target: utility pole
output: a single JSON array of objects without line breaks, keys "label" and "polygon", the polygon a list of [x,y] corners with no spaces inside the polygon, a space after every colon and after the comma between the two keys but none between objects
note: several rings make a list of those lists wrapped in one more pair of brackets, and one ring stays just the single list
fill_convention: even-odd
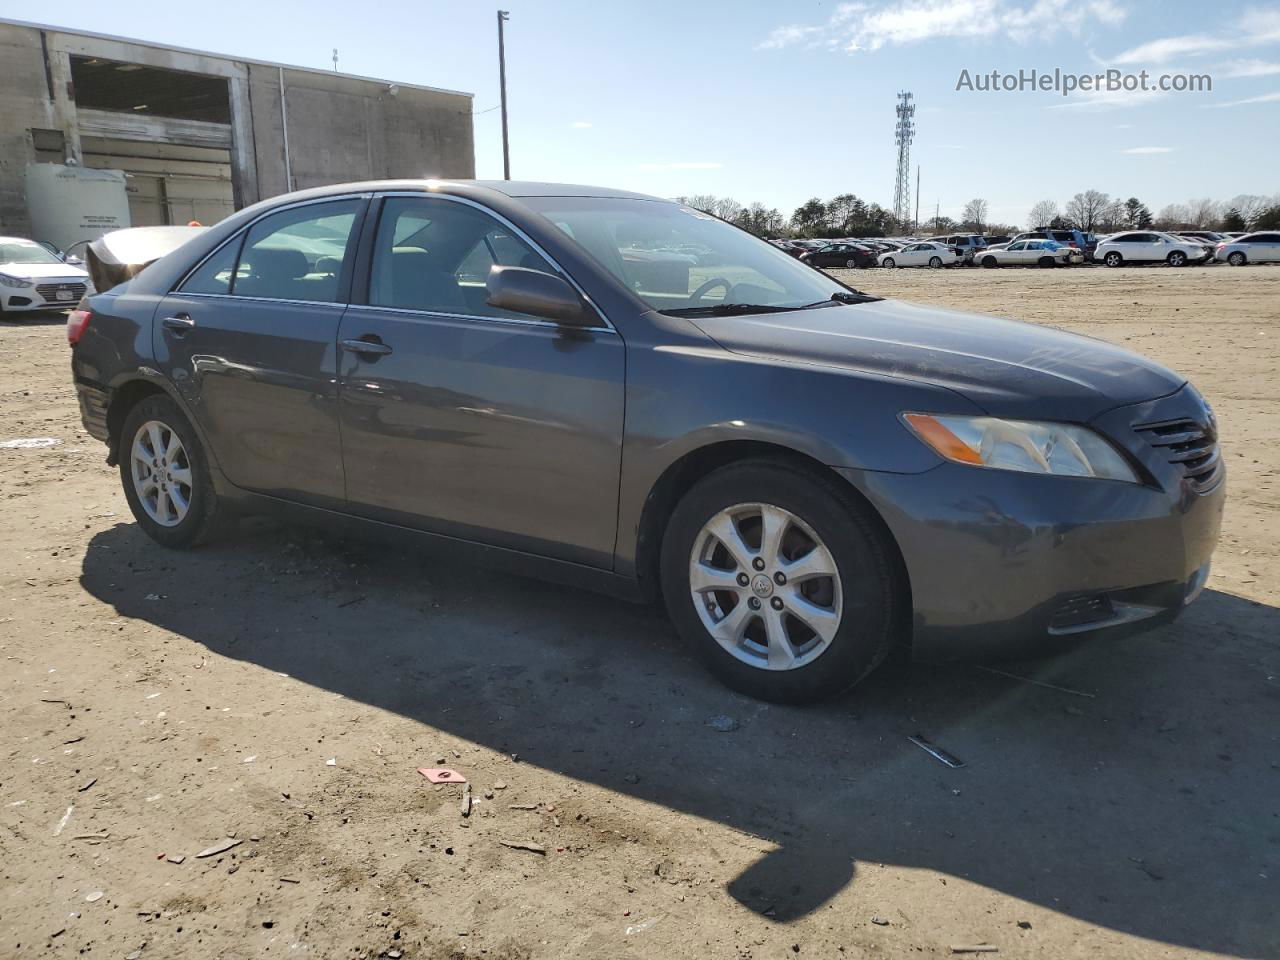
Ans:
[{"label": "utility pole", "polygon": [[508,133],[508,119],[505,65],[504,24],[509,18],[509,12],[501,10],[497,12],[499,58],[503,158],[504,180],[510,180],[509,140]]},{"label": "utility pole", "polygon": [[334,67],[333,68],[336,73],[338,70],[338,49],[333,47],[332,58]]}]

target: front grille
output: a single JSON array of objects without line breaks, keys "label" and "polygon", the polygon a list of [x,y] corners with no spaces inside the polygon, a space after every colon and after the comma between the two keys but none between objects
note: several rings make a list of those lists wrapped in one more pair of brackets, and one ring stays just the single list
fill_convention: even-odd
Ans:
[{"label": "front grille", "polygon": [[1216,426],[1211,422],[1201,423],[1188,418],[1136,425],[1135,429],[1172,464],[1181,468],[1194,491],[1203,492],[1213,487],[1221,476],[1222,464],[1217,439]]},{"label": "front grille", "polygon": [[38,285],[36,289],[40,296],[47,302],[67,302],[65,298],[59,299],[56,291],[63,290],[70,291],[74,296],[76,302],[85,294],[86,286],[83,282],[73,282],[71,283],[47,283]]},{"label": "front grille", "polygon": [[1075,597],[1061,604],[1051,615],[1050,626],[1051,631],[1067,631],[1093,623],[1109,620],[1115,616],[1115,610],[1110,597],[1104,594]]}]

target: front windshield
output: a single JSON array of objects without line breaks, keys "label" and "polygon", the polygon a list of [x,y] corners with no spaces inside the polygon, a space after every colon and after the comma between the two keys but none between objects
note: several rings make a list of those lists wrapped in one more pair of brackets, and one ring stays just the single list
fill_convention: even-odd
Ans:
[{"label": "front windshield", "polygon": [[40,245],[30,241],[0,241],[0,265],[13,264],[58,264],[63,262]]},{"label": "front windshield", "polygon": [[831,300],[834,295],[849,296],[849,289],[770,244],[709,215],[675,203],[625,198],[531,197],[522,201],[572,237],[641,299],[660,312],[691,315],[703,312],[750,312],[749,307],[792,309]]}]

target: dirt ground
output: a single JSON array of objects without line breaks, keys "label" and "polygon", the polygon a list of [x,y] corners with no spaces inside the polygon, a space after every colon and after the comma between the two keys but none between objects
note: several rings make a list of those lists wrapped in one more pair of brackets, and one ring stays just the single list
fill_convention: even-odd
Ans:
[{"label": "dirt ground", "polygon": [[[1048,323],[1130,346],[1192,377],[1217,409],[1228,459],[1230,503],[1209,589],[1177,624],[1126,642],[1090,643],[1054,660],[981,668],[890,663],[841,701],[799,710],[740,699],[707,678],[656,610],[258,521],[200,551],[173,554],[149,543],[133,523],[103,449],[80,429],[60,317],[0,325],[0,440],[49,436],[57,446],[0,452],[0,957],[726,958],[951,956],[954,946],[989,944],[1016,958],[1280,957],[1280,344],[1280,268],[850,271],[848,281],[876,293]],[[462,788],[427,784],[417,767],[453,766],[473,784],[473,814],[462,817]],[[919,732],[967,763],[950,770],[905,739]]]}]

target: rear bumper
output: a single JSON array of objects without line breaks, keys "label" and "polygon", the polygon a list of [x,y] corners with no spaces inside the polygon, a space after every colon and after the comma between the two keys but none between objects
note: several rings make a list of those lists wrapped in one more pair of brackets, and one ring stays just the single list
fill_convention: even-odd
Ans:
[{"label": "rear bumper", "polygon": [[109,443],[109,435],[107,415],[110,403],[110,390],[77,377],[74,382],[83,425],[86,431],[96,439]]},{"label": "rear bumper", "polygon": [[[1142,449],[1144,440],[1136,438],[1131,449],[1152,474],[1144,484],[991,471],[947,463],[920,475],[843,472],[879,511],[901,550],[913,596],[913,651],[919,659],[948,660],[1032,656],[1053,652],[1089,635],[1121,636],[1171,621],[1203,588],[1218,537],[1225,498],[1225,475],[1206,491],[1194,492],[1158,453]],[[1152,414],[1145,403],[1131,414],[1146,421]],[[1156,415],[1173,416],[1174,395]],[[1114,419],[1124,423],[1129,415],[1118,411]]]}]

